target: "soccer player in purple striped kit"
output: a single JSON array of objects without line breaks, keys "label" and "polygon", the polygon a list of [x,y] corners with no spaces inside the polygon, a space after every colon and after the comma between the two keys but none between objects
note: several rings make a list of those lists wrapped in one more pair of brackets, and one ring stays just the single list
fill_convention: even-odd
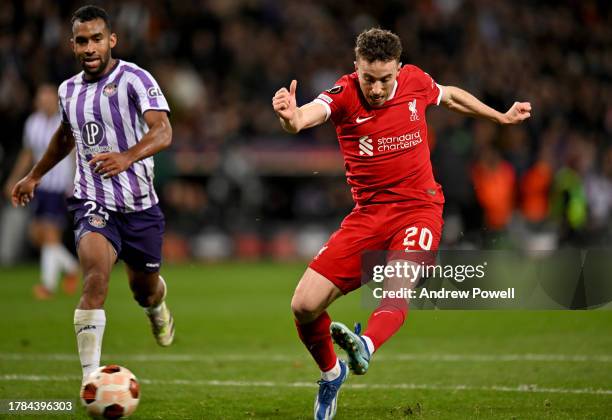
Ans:
[{"label": "soccer player in purple striped kit", "polygon": [[102,341],[105,325],[104,303],[106,298],[111,270],[118,257],[125,261],[130,287],[136,301],[143,307],[151,322],[154,335],[159,345],[168,346],[174,339],[174,322],[165,302],[167,285],[159,274],[164,220],[153,185],[153,155],[171,145],[172,130],[168,117],[169,107],[157,83],[149,73],[136,65],[112,57],[111,51],[117,42],[117,36],[112,31],[107,13],[97,6],[83,6],[72,15],[72,49],[83,71],[60,84],[59,93],[62,122],[55,133],[45,154],[29,173],[12,188],[13,205],[25,205],[33,198],[35,189],[44,175],[76,147],[76,169],[73,195],[67,203],[74,218],[76,244],[83,277],[83,292],[74,315],[75,332],[84,378],[99,367]]}]

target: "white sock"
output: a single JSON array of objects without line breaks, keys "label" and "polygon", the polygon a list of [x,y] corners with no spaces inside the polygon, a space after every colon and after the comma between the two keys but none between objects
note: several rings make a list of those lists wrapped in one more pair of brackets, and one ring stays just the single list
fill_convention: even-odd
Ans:
[{"label": "white sock", "polygon": [[78,262],[74,256],[61,244],[53,245],[53,250],[55,257],[59,262],[64,273],[76,273],[78,269]]},{"label": "white sock", "polygon": [[106,322],[104,309],[85,310],[81,309],[76,309],[74,315],[74,323],[77,341],[79,356],[83,372],[83,379],[100,366],[100,361],[102,341]]},{"label": "white sock", "polygon": [[367,346],[370,356],[374,355],[375,347],[372,341],[368,336],[362,335],[361,337],[363,338]]},{"label": "white sock", "polygon": [[325,372],[321,371],[321,378],[325,381],[330,381],[334,380],[340,376],[341,372],[341,370],[338,359],[336,359],[336,361],[335,366],[331,369]]},{"label": "white sock", "polygon": [[144,308],[147,313],[151,315],[157,315],[161,309],[162,305],[164,302],[166,297],[167,291],[167,286],[165,282],[165,281],[161,275],[159,275],[159,281],[163,284],[164,288],[164,292],[161,301],[155,306],[148,307]]},{"label": "white sock", "polygon": [[43,286],[50,292],[54,292],[56,291],[61,268],[60,263],[56,257],[54,250],[55,245],[43,245],[41,248],[41,278]]}]

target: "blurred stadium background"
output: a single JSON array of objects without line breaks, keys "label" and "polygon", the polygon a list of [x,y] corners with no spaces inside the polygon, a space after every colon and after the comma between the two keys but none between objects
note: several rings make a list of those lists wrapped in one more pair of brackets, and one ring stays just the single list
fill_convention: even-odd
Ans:
[{"label": "blurred stadium background", "polygon": [[[229,258],[286,260],[310,258],[353,205],[343,174],[343,163],[331,123],[293,137],[283,133],[269,104],[275,90],[298,78],[298,103],[304,104],[352,68],[354,37],[366,27],[381,26],[397,32],[404,43],[403,62],[418,64],[440,83],[463,87],[499,110],[506,110],[514,100],[530,100],[534,113],[526,125],[503,129],[487,122],[466,119],[442,109],[429,109],[430,143],[436,176],[447,196],[443,248],[546,248],[610,245],[612,205],[612,7],[606,1],[565,1],[515,2],[470,0],[273,2],[268,0],[152,1],[96,1],[110,13],[119,41],[113,56],[135,62],[154,73],[171,103],[174,136],[172,148],[156,158],[156,184],[167,219],[165,261],[216,260]],[[58,83],[80,70],[70,51],[70,14],[84,2],[4,1],[0,1],[0,116],[3,131],[0,140],[1,181],[5,179],[21,146],[23,123],[31,111],[35,88],[43,82]],[[34,256],[23,234],[25,211],[10,210],[4,196],[0,253],[5,264]]]}]

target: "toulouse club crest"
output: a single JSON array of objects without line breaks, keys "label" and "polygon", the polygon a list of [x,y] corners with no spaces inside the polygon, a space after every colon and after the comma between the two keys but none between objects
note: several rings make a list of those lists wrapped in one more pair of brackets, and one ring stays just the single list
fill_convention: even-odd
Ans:
[{"label": "toulouse club crest", "polygon": [[114,83],[110,83],[106,85],[105,85],[103,89],[103,93],[106,97],[110,97],[116,94],[117,92],[117,85]]},{"label": "toulouse club crest", "polygon": [[106,220],[102,217],[98,215],[90,215],[88,219],[88,223],[92,226],[96,228],[104,228],[106,225]]}]

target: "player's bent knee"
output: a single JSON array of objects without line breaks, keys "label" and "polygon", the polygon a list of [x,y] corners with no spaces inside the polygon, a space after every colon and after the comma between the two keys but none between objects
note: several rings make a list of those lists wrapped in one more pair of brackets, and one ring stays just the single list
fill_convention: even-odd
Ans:
[{"label": "player's bent knee", "polygon": [[315,320],[324,310],[322,306],[311,301],[309,301],[295,294],[291,302],[291,308],[294,316],[298,322],[302,324],[310,322]]},{"label": "player's bent knee", "polygon": [[293,314],[299,323],[303,324],[313,321],[318,318],[333,301],[343,294],[340,289],[333,283],[322,275],[308,267],[297,286],[292,299],[291,306]]}]

